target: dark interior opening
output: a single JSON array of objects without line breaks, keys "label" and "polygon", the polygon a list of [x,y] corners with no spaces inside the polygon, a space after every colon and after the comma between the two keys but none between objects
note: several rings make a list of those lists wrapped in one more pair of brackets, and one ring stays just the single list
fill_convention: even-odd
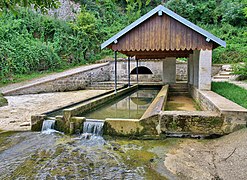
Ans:
[{"label": "dark interior opening", "polygon": [[[143,66],[139,66],[141,67],[138,67],[138,74],[153,74],[151,70],[148,68]],[[130,74],[137,74],[137,67],[133,69]]]}]

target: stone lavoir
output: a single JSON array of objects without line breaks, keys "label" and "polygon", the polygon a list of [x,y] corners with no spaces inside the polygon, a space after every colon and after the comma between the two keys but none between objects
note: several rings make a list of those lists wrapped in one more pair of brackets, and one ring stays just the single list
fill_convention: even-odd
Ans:
[{"label": "stone lavoir", "polygon": [[[56,121],[55,126],[58,130],[68,133],[82,132],[82,125],[88,117],[86,113],[100,106],[105,106],[113,101],[118,101],[128,93],[133,93],[144,84],[148,87],[155,86],[160,86],[160,91],[152,100],[147,108],[140,117],[123,117],[117,112],[115,117],[102,117],[105,122],[104,129],[104,134],[127,136],[158,137],[170,133],[213,134],[227,134],[241,128],[246,127],[247,113],[246,109],[226,99],[211,91],[211,78],[213,70],[212,67],[212,50],[220,46],[225,47],[226,43],[222,40],[192,23],[161,5],[155,8],[137,20],[103,43],[101,44],[101,48],[108,48],[114,51],[114,62],[109,62],[102,65],[94,65],[99,67],[87,71],[85,76],[80,75],[76,78],[83,78],[87,85],[80,84],[87,87],[95,82],[102,83],[107,86],[107,81],[114,80],[114,83],[109,86],[112,90],[107,93],[63,109],[55,117]],[[168,96],[172,93],[175,95],[185,95],[192,98],[201,111],[181,111],[173,110],[165,111]],[[176,58],[187,58],[187,81],[181,83],[176,81],[177,75]],[[52,114],[45,113],[32,117],[32,130],[40,130],[42,122]],[[126,55],[127,59],[123,61],[117,59],[118,52]],[[125,80],[123,86],[127,83],[127,87],[119,86],[121,78]],[[66,79],[73,84],[73,76]],[[71,89],[66,89],[66,83],[64,83],[65,90],[73,90]],[[134,103],[136,99],[132,97]],[[114,105],[118,109],[118,105]]]}]

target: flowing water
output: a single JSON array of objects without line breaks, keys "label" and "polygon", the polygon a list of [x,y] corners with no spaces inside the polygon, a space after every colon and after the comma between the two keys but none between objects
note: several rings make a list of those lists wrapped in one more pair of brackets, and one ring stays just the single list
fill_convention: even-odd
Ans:
[{"label": "flowing water", "polygon": [[103,136],[103,131],[104,121],[102,120],[88,119],[84,122],[83,127],[83,132],[79,139],[83,139],[82,144],[86,146],[104,145],[107,142],[103,139],[102,134]]},{"label": "flowing water", "polygon": [[98,120],[88,119],[84,122],[83,129],[83,134],[90,134],[96,136],[102,136],[103,134],[103,129],[104,121]]},{"label": "flowing water", "polygon": [[63,133],[56,130],[55,129],[55,120],[49,119],[50,120],[45,120],[43,121],[41,133],[44,134],[49,134],[58,133],[63,134]]},{"label": "flowing water", "polygon": [[[137,141],[109,139],[103,144],[96,144],[90,146],[82,142],[90,142],[86,139],[76,139],[68,136],[57,134],[50,135],[31,132],[20,132],[22,133],[0,134],[0,179],[36,179],[38,180],[53,179],[132,179],[140,180],[145,179],[166,179],[154,170],[157,170],[156,164],[160,163],[164,169],[162,161],[164,157],[159,157],[148,149],[158,146],[165,147],[168,143],[165,141]],[[164,148],[160,150],[164,153]],[[99,128],[94,131],[98,132]],[[88,124],[88,130],[90,129]],[[176,142],[176,140],[171,142]]]},{"label": "flowing water", "polygon": [[139,119],[143,115],[146,110],[158,93],[160,91],[157,89],[139,89],[139,90],[133,93],[127,94],[119,99],[115,100],[100,107],[98,107],[86,113],[84,113],[77,116],[80,116],[85,117],[91,119],[99,119],[114,118],[135,119]]},{"label": "flowing water", "polygon": [[44,120],[43,123],[42,128],[42,132],[49,130],[54,129],[55,125],[55,120]]}]

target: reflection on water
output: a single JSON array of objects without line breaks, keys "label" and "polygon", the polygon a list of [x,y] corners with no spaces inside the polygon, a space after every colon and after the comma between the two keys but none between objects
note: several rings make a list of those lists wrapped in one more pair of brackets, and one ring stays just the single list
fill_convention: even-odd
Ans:
[{"label": "reflection on water", "polygon": [[187,96],[169,96],[167,100],[166,106],[165,110],[168,111],[193,111],[200,110],[198,106],[196,106],[196,105],[192,98]]},{"label": "reflection on water", "polygon": [[137,119],[141,118],[141,117],[157,94],[158,94],[159,90],[155,89],[141,89],[131,94],[129,94],[101,107],[92,110],[92,111],[85,113],[79,115],[79,116],[83,116],[87,118],[94,119],[116,118],[133,119]]}]

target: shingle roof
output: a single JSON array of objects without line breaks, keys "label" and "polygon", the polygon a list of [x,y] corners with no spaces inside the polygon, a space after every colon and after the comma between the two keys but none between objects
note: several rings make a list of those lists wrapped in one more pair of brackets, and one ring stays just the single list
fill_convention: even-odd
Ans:
[{"label": "shingle roof", "polygon": [[101,49],[105,48],[116,40],[117,40],[122,36],[127,33],[134,28],[149,18],[155,14],[160,11],[160,12],[164,13],[169,16],[175,19],[181,23],[185,25],[204,36],[207,40],[208,41],[212,40],[214,42],[220,45],[221,46],[226,47],[226,42],[217,37],[205,30],[194,24],[186,19],[182,17],[165,7],[161,5],[158,6],[149,12],[138,19],[128,26],[126,27],[115,35],[103,43],[101,45]]}]

